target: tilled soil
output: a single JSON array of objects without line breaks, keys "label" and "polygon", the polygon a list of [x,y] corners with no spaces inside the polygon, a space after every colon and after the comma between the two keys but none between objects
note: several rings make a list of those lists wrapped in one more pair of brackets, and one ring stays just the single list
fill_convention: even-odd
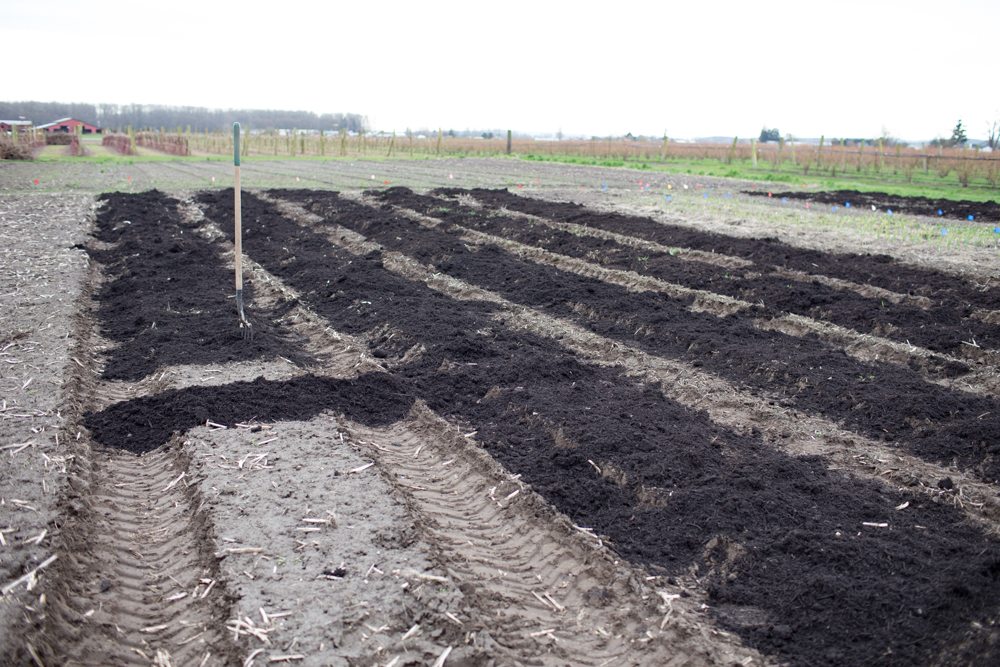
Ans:
[{"label": "tilled soil", "polygon": [[[888,303],[885,296],[867,296],[822,283],[812,276],[823,274],[823,266],[813,267],[800,281],[790,280],[788,275],[754,263],[745,268],[727,267],[689,259],[673,248],[641,250],[607,238],[598,238],[510,217],[491,207],[486,213],[435,198],[417,196],[399,189],[384,191],[385,201],[408,207],[453,223],[544,248],[553,252],[595,261],[601,265],[634,272],[694,288],[723,294],[762,306],[763,311],[770,316],[790,312],[817,318],[859,331],[919,345],[938,352],[961,353],[968,347],[961,342],[975,340],[984,348],[1000,348],[996,326],[970,316],[972,306],[961,308],[948,301],[937,301],[926,308],[914,303]],[[961,366],[955,365],[951,370],[961,372]]]},{"label": "tilled soil", "polygon": [[[752,386],[805,411],[835,418],[873,437],[902,442],[920,456],[943,463],[955,460],[990,481],[1000,478],[1000,408],[993,399],[948,390],[924,380],[917,373],[893,364],[860,362],[818,340],[793,336],[752,327],[750,318],[767,314],[743,311],[727,318],[690,310],[691,299],[667,299],[656,293],[629,289],[515,257],[495,245],[470,246],[456,230],[425,229],[401,217],[350,202],[338,201],[332,206],[317,205],[316,209],[330,216],[330,220],[361,233],[393,249],[399,249],[454,276],[493,290],[516,302],[540,308],[583,325],[604,336],[634,343],[650,353],[682,358],[740,384]],[[318,195],[329,202],[331,194]]]},{"label": "tilled soil", "polygon": [[[806,251],[770,240],[740,239],[492,191],[447,191],[442,198],[394,189],[359,198],[312,191],[274,191],[266,200],[244,193],[244,247],[256,340],[240,341],[232,299],[231,250],[232,190],[200,194],[201,213],[160,192],[104,196],[87,250],[96,261],[90,278],[95,308],[80,319],[69,387],[82,399],[67,416],[75,446],[56,550],[61,555],[38,603],[52,609],[15,656],[48,664],[75,655],[83,664],[255,664],[634,664],[768,662],[799,664],[990,664],[999,658],[1000,538],[990,514],[977,514],[948,475],[997,488],[997,405],[988,392],[958,392],[956,382],[990,372],[996,334],[988,313],[997,306],[981,284],[878,257]],[[691,391],[669,393],[659,382],[578,352],[583,332],[654,367],[660,360],[729,382],[734,391],[841,425],[884,448],[924,457],[930,476],[903,487],[865,464],[843,470],[824,455],[801,455],[731,418],[714,422]],[[833,338],[773,330],[791,312],[901,341],[914,338],[942,355],[937,366],[849,357]],[[974,337],[982,354],[964,356],[948,337]],[[865,282],[904,296],[878,305]],[[920,290],[904,290],[894,275],[923,278]],[[818,276],[782,284],[782,270]],[[850,440],[826,441],[815,450],[829,453]],[[620,236],[574,234],[575,225]],[[682,247],[683,258],[651,245]]]},{"label": "tilled soil", "polygon": [[[905,294],[917,295],[944,302],[996,310],[1000,308],[1000,292],[954,275],[902,263],[888,256],[856,253],[828,253],[795,247],[772,238],[740,238],[661,223],[648,218],[595,211],[574,203],[554,202],[518,196],[505,190],[473,189],[470,194],[484,203],[553,219],[626,234],[670,246],[698,249],[748,259],[763,269],[776,266],[868,284]],[[448,189],[439,189],[444,195],[452,192]]]},{"label": "tilled soil", "polygon": [[855,190],[844,190],[809,192],[802,191],[772,192],[748,190],[744,194],[770,197],[779,199],[784,198],[842,206],[861,207],[875,207],[875,209],[933,217],[994,223],[1000,221],[1000,204],[993,201],[982,202],[965,200],[935,199],[918,196],[900,196],[877,192],[862,192]]},{"label": "tilled soil", "polygon": [[[78,438],[87,456],[76,465],[79,482],[67,500],[81,506],[64,525],[63,547],[71,554],[46,591],[53,609],[28,644],[30,655],[46,662],[78,661],[83,664],[232,663],[240,653],[252,661],[371,662],[393,653],[408,664],[441,661],[505,664],[537,659],[542,664],[663,663],[672,655],[708,664],[754,655],[713,627],[711,644],[693,606],[656,596],[625,566],[612,565],[607,548],[588,556],[596,537],[579,537],[517,478],[456,464],[455,456],[437,464],[449,472],[436,498],[415,494],[407,508],[421,515],[419,531],[432,541],[434,568],[444,567],[448,577],[428,572],[424,561],[390,571],[380,551],[361,579],[352,563],[302,569],[306,581],[340,581],[344,591],[328,626],[296,596],[297,586],[280,584],[277,596],[234,580],[260,577],[259,558],[273,559],[272,576],[293,556],[311,549],[310,543],[240,539],[224,525],[213,526],[211,508],[233,518],[234,507],[208,503],[205,494],[218,494],[205,468],[190,467],[186,457],[198,454],[193,442],[174,439],[201,425],[220,430],[223,424],[256,433],[274,422],[314,423],[305,432],[322,433],[322,413],[332,411],[350,428],[350,446],[369,446],[362,438],[376,437],[373,453],[387,476],[421,469],[400,462],[425,450],[424,462],[448,438],[438,425],[408,427],[416,398],[408,380],[389,373],[362,357],[344,368],[344,350],[319,361],[321,374],[293,373],[270,359],[287,355],[305,365],[318,357],[301,353],[302,333],[316,331],[294,324],[301,308],[267,283],[265,301],[283,308],[253,310],[264,337],[236,355],[225,337],[192,360],[179,329],[203,333],[236,317],[194,307],[155,348],[134,344],[146,327],[122,334],[118,344],[108,344],[97,332],[120,332],[136,313],[124,307],[117,290],[102,290],[96,265],[91,273],[97,321],[81,318],[78,391],[83,397]],[[124,238],[133,225],[121,223],[119,237],[88,248],[107,267],[115,267],[111,281],[132,281],[141,291],[170,293],[177,272],[132,272],[113,261],[116,250],[127,249],[134,267],[145,267],[160,255],[159,242]],[[158,224],[146,227],[152,234],[168,234],[178,203],[157,192],[140,194],[122,208],[148,207]],[[400,605],[382,606],[394,599],[371,591],[350,595],[377,574],[406,591]],[[231,363],[237,376],[255,359],[260,369],[282,378],[218,382],[217,368]],[[244,473],[272,469],[283,454],[249,453],[231,467]],[[469,494],[476,479],[476,502],[468,501],[463,515],[470,525],[449,528],[462,504],[451,493]],[[305,474],[273,488],[304,491],[322,479]],[[218,566],[217,558],[255,556],[254,564],[236,571]],[[224,262],[221,252],[198,257],[211,280]],[[304,507],[307,524],[291,529],[314,531],[331,519]],[[459,537],[463,532],[499,529],[504,533],[481,544]],[[501,550],[534,549],[532,558],[492,556],[487,545]],[[390,612],[387,623],[372,625],[373,605]],[[327,434],[326,445],[345,447],[344,431]],[[322,473],[322,467],[299,459],[292,467]],[[104,359],[127,371],[108,379]],[[501,575],[491,589],[477,581],[491,572]],[[334,475],[360,474],[369,464],[334,471]],[[185,284],[194,293],[218,288],[212,284]],[[494,493],[512,482],[516,492],[496,498]],[[140,367],[151,372],[131,386],[121,380],[143,375]],[[475,556],[482,567],[469,569],[460,564]],[[275,645],[285,626],[292,626],[282,646]],[[579,627],[564,623],[571,608]],[[362,530],[377,525],[361,514]],[[259,622],[248,604],[261,603]],[[415,490],[427,491],[426,481],[416,478]],[[355,372],[358,366],[375,366],[376,372]],[[395,534],[391,530],[380,539],[391,545]],[[407,452],[386,456],[399,443]],[[203,382],[191,384],[187,377],[202,374]],[[494,504],[509,520],[497,520]],[[507,522],[521,530],[507,534]]]},{"label": "tilled soil", "polygon": [[[138,195],[113,193],[100,196],[103,206],[97,211],[95,238],[102,243],[100,247],[93,245],[88,250],[109,277],[96,296],[102,336],[117,344],[107,352],[103,372],[105,379],[139,380],[163,365],[235,362],[250,359],[296,358],[302,352],[295,346],[282,340],[268,324],[282,313],[262,312],[258,326],[262,334],[247,344],[233,325],[235,287],[230,273],[219,260],[226,249],[195,235],[195,229],[183,224],[177,201],[154,190]],[[246,287],[247,298],[252,300],[252,284]]]},{"label": "tilled soil", "polygon": [[[386,331],[372,342],[375,357],[401,360],[394,373],[434,409],[469,424],[488,451],[574,520],[609,536],[620,553],[671,575],[698,572],[715,602],[717,618],[762,650],[801,663],[918,660],[979,640],[965,635],[965,621],[943,619],[982,592],[971,613],[993,623],[994,569],[998,551],[993,539],[964,524],[954,510],[830,471],[820,459],[784,457],[755,438],[718,428],[703,414],[667,400],[662,393],[611,370],[582,364],[560,346],[517,329],[516,322],[496,322],[489,302],[457,302],[386,270],[378,254],[359,255],[344,252],[317,233],[283,217],[270,206],[250,197],[245,199],[245,247],[248,254],[298,290],[310,307],[351,333]],[[506,296],[569,280],[552,271],[535,271],[494,248],[469,248],[456,239],[374,209],[365,217],[356,205],[324,198],[327,207],[317,207],[329,220],[427,261],[446,273],[500,290]],[[228,197],[204,194],[208,217],[225,226]],[[615,292],[620,311],[650,313],[663,305],[630,301],[624,291]],[[960,562],[972,567],[920,590],[913,581],[929,582]],[[604,287],[593,281],[571,299],[584,300]],[[891,604],[912,610],[886,626]],[[508,289],[488,276],[512,275],[518,289]],[[571,298],[551,295],[533,304],[551,307]],[[957,544],[975,544],[963,558],[952,559]],[[898,524],[895,506],[914,511]],[[968,576],[974,584],[955,589],[954,582]],[[936,634],[942,627],[954,627],[957,637]],[[691,317],[690,311],[673,311],[678,322]],[[807,610],[799,601],[816,599]],[[894,603],[872,604],[872,598]]]}]

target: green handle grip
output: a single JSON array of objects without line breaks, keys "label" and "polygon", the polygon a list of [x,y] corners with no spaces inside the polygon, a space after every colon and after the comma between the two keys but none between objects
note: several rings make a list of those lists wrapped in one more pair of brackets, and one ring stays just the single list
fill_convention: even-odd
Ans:
[{"label": "green handle grip", "polygon": [[233,127],[234,162],[234,166],[240,166],[240,126],[239,122],[234,122]]}]

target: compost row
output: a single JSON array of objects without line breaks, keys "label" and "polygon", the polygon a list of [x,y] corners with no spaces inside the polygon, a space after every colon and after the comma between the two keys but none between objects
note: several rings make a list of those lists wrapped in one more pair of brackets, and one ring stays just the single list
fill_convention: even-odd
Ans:
[{"label": "compost row", "polygon": [[479,189],[467,190],[444,188],[434,191],[445,195],[470,194],[491,208],[506,208],[559,221],[573,223],[637,237],[670,246],[691,248],[741,257],[755,262],[762,271],[768,271],[772,265],[818,275],[831,276],[859,283],[866,283],[905,294],[921,295],[958,308],[978,307],[988,309],[1000,309],[1000,292],[975,285],[957,276],[938,271],[903,264],[886,255],[847,253],[831,253],[796,247],[771,238],[741,238],[655,221],[647,217],[595,211],[575,203],[554,202],[519,196],[504,189]]},{"label": "compost row", "polygon": [[[828,470],[820,459],[789,457],[766,446],[756,437],[739,436],[712,423],[705,414],[666,399],[656,387],[640,384],[613,369],[584,364],[553,342],[527,333],[501,318],[494,304],[454,300],[385,269],[378,253],[358,257],[335,246],[324,236],[282,217],[272,206],[248,195],[244,199],[244,250],[301,295],[303,300],[338,330],[369,337],[371,354],[398,362],[394,377],[438,412],[470,426],[486,449],[574,521],[609,536],[622,555],[674,576],[695,572],[709,589],[717,618],[759,649],[799,664],[912,663],[949,649],[967,655],[996,651],[971,629],[973,620],[985,624],[996,615],[1000,585],[1000,551],[997,544],[966,523],[955,509]],[[230,193],[201,194],[209,217],[231,232]],[[368,209],[371,220],[359,220],[358,229],[382,219],[398,234],[416,235],[387,213]],[[437,263],[457,266],[469,259],[447,243],[433,251]],[[516,274],[521,268],[493,250],[483,248]],[[909,501],[905,515],[893,508]]]},{"label": "compost row", "polygon": [[246,382],[234,382],[219,386],[200,386],[168,391],[117,403],[101,411],[86,415],[84,422],[96,440],[106,446],[142,453],[156,449],[166,443],[173,434],[181,433],[210,421],[226,425],[256,421],[266,422],[308,420],[329,409],[367,426],[385,426],[405,417],[413,403],[409,391],[388,374],[374,373],[351,379],[334,379],[306,375],[283,381],[272,381],[261,378]]},{"label": "compost row", "polygon": [[673,299],[654,292],[640,292],[518,258],[490,243],[472,248],[459,236],[464,228],[428,229],[402,217],[344,200],[331,193],[314,193],[312,209],[329,220],[360,233],[392,249],[406,253],[444,273],[499,293],[508,299],[578,323],[603,336],[633,344],[650,353],[684,361],[713,372],[737,385],[764,391],[785,405],[841,422],[857,432],[906,447],[922,458],[946,465],[956,462],[987,481],[1000,479],[1000,404],[993,399],[948,389],[926,381],[916,372],[890,363],[862,362],[814,337],[798,337],[756,328],[750,319],[768,315],[756,307],[724,318],[687,309],[693,299]]},{"label": "compost row", "polygon": [[[961,308],[949,303],[937,303],[927,310],[909,303],[894,304],[813,281],[809,284],[752,269],[729,269],[685,260],[666,251],[638,250],[612,240],[578,235],[520,218],[514,218],[492,209],[484,211],[434,197],[418,195],[406,188],[391,188],[378,193],[385,202],[409,208],[442,220],[617,269],[632,271],[684,286],[723,294],[749,302],[764,304],[763,311],[774,317],[789,312],[832,322],[845,327],[946,353],[961,352],[965,346],[962,342],[974,340],[983,348],[1000,348],[1000,328],[969,316],[970,307]],[[950,372],[960,373],[969,369],[961,364],[951,364]]]},{"label": "compost row", "polygon": [[[280,312],[261,312],[255,324],[268,335],[258,335],[252,343],[240,339],[233,296],[235,291],[232,269],[221,260],[225,249],[221,243],[207,241],[183,221],[175,199],[155,190],[137,194],[113,193],[101,195],[102,207],[97,211],[95,237],[100,243],[86,249],[109,277],[94,296],[101,335],[117,344],[105,353],[104,379],[138,380],[165,366],[184,364],[213,364],[254,359],[305,358],[297,347],[283,340],[269,324]],[[252,301],[252,285],[247,285],[247,298]]]},{"label": "compost row", "polygon": [[1000,221],[1000,204],[992,201],[984,201],[937,199],[920,196],[902,196],[879,192],[862,192],[855,190],[840,190],[811,192],[803,191],[769,192],[746,190],[743,194],[780,199],[784,198],[842,206],[849,203],[851,207],[867,208],[872,206],[881,211],[890,210],[894,212],[961,220],[970,220],[981,222],[993,222]]}]

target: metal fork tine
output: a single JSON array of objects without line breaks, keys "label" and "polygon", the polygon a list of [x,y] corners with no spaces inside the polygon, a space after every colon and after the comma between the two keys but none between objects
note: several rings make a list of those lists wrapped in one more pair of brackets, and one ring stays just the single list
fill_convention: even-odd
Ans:
[{"label": "metal fork tine", "polygon": [[236,295],[236,302],[238,317],[238,325],[242,339],[248,341],[253,340],[253,328],[246,314],[243,296],[243,289],[238,289]]}]

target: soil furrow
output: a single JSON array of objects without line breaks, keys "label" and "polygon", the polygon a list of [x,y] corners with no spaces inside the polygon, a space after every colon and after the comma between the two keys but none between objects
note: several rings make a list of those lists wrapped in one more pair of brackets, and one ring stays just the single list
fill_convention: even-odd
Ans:
[{"label": "soil furrow", "polygon": [[[739,436],[714,425],[704,416],[665,399],[659,389],[639,384],[614,370],[582,364],[555,345],[492,319],[496,307],[480,302],[457,303],[385,270],[379,255],[358,256],[335,249],[325,238],[282,218],[260,202],[247,202],[244,247],[251,256],[301,293],[308,304],[338,328],[358,335],[388,326],[394,337],[372,342],[373,353],[396,359],[416,343],[425,346],[424,355],[394,372],[436,411],[470,424],[482,446],[575,521],[610,536],[621,554],[675,574],[697,570],[711,594],[717,616],[751,642],[791,661],[833,662],[875,659],[890,644],[899,663],[977,638],[965,636],[966,622],[953,617],[958,607],[934,605],[934,624],[924,617],[931,601],[949,593],[912,586],[922,568],[970,568],[957,578],[971,577],[973,596],[991,585],[987,573],[995,546],[948,508],[830,471],[816,458],[791,458],[773,451],[752,435]],[[858,627],[885,627],[886,608],[870,606],[872,595],[920,611],[867,641],[857,641]],[[828,613],[818,608],[805,614],[796,601],[821,582],[835,596]],[[613,461],[626,475],[626,484],[616,484],[595,473],[589,461]],[[224,193],[204,195],[210,218],[224,224],[227,217]],[[638,501],[641,489],[663,489],[669,505]],[[540,417],[562,427],[573,448],[560,447],[558,434],[541,429]],[[958,560],[942,559],[940,548],[952,555],[956,545],[980,545]],[[892,518],[892,532],[869,531],[862,524],[880,522],[878,517]],[[900,525],[892,509],[906,502],[914,509]],[[992,598],[984,598],[977,613],[993,619]],[[959,641],[943,628],[963,628]]]},{"label": "soil furrow", "polygon": [[[484,619],[502,617],[504,622],[490,631],[494,639],[514,655],[533,655],[539,664],[664,664],[671,656],[683,656],[687,662],[715,663],[742,660],[748,653],[721,633],[715,635],[710,654],[696,640],[701,637],[691,622],[697,617],[693,598],[677,598],[674,621],[659,627],[666,607],[646,586],[574,534],[573,528],[557,516],[523,486],[480,452],[474,442],[452,431],[442,419],[423,406],[417,406],[410,419],[382,429],[347,427],[351,437],[363,443],[387,473],[420,479],[421,490],[407,492],[410,508],[422,518],[421,529],[431,535],[448,575],[460,583],[467,598],[474,600]],[[512,491],[518,491],[516,498],[502,502]],[[651,595],[655,601],[640,602]]]},{"label": "soil furrow", "polygon": [[[332,330],[329,324],[301,305],[299,294],[280,281],[249,257],[243,256],[244,281],[255,285],[251,314],[255,322],[261,313],[281,313],[280,317],[272,321],[272,325],[281,329],[283,339],[294,337],[295,344],[308,354],[306,367],[311,374],[341,378],[356,377],[366,372],[386,370],[375,358],[358,353],[366,347],[348,335]],[[225,260],[232,261],[232,246],[218,227],[205,219],[201,209],[189,199],[181,202],[180,209],[186,224],[194,228],[200,236],[215,243],[222,239],[227,248],[221,254]],[[241,378],[238,363],[231,362],[226,365],[227,382],[243,379],[251,380],[250,373]],[[270,372],[265,375],[269,379],[287,379],[293,374],[290,370],[284,373]],[[302,372],[302,358],[298,364],[291,364],[296,370],[294,375]],[[176,380],[171,383],[172,389],[188,386]],[[247,370],[257,370],[258,366],[250,366]]]},{"label": "soil furrow", "polygon": [[523,305],[539,307],[559,317],[579,322],[597,333],[635,345],[652,354],[683,359],[734,382],[762,390],[802,411],[843,422],[847,427],[877,439],[894,442],[931,461],[947,464],[954,462],[991,483],[1000,477],[1000,407],[994,399],[948,389],[926,382],[919,374],[892,364],[858,361],[819,340],[759,329],[746,319],[754,309],[724,318],[692,311],[690,301],[667,299],[653,292],[641,292],[519,258],[488,242],[472,247],[461,229],[428,229],[387,211],[365,211],[363,206],[340,199],[320,206],[330,221],[364,234],[392,249],[400,250],[455,277],[484,287]]},{"label": "soil furrow", "polygon": [[[745,239],[657,222],[645,217],[599,212],[569,202],[555,202],[519,196],[504,190],[475,189],[471,194],[486,205],[495,208],[503,207],[559,221],[565,221],[635,236],[666,245],[687,247],[725,254],[752,260],[762,267],[777,266],[869,284],[902,293],[924,296],[941,303],[965,304],[990,310],[1000,309],[1000,294],[988,284],[971,283],[958,276],[904,264],[884,255],[867,255],[852,253],[826,253],[792,246],[771,238]],[[440,194],[449,194],[452,189],[439,189]]]}]

